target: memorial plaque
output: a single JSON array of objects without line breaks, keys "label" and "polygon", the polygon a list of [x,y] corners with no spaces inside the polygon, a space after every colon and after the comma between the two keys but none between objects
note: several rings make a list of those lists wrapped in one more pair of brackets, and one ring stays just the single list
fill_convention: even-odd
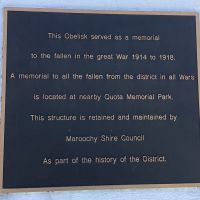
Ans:
[{"label": "memorial plaque", "polygon": [[200,148],[199,115],[198,57],[199,51],[198,42],[198,15],[193,13],[92,11],[6,8],[4,14],[4,34],[3,81],[1,135],[1,170],[2,190],[7,192],[12,191],[43,191],[52,190],[109,188],[199,186],[200,181]]}]

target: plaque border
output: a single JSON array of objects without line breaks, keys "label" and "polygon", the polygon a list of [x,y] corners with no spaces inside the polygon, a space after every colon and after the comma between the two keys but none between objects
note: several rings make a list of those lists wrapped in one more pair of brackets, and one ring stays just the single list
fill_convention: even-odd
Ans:
[{"label": "plaque border", "polygon": [[198,12],[177,12],[155,11],[130,11],[108,10],[93,10],[71,9],[44,8],[31,8],[9,7],[4,7],[3,10],[3,43],[2,74],[2,102],[1,109],[2,107],[1,113],[0,136],[0,193],[8,193],[13,192],[11,193],[22,192],[44,192],[55,191],[78,190],[91,190],[114,189],[127,189],[162,188],[167,188],[190,187],[200,187],[200,183],[189,183],[167,184],[143,184],[121,185],[109,185],[87,186],[75,186],[53,187],[27,188],[3,188],[3,172],[4,150],[4,135],[5,113],[5,106],[6,100],[5,102],[6,86],[6,70],[7,48],[7,17],[8,11],[20,11],[33,12],[68,13],[78,13],[82,14],[86,13],[93,14],[112,14],[143,15],[159,15],[182,16],[194,16],[196,23],[196,39],[197,61],[198,87],[199,107],[200,112],[200,59],[199,61],[200,55],[200,38],[199,27],[200,29],[199,20],[199,16]]}]

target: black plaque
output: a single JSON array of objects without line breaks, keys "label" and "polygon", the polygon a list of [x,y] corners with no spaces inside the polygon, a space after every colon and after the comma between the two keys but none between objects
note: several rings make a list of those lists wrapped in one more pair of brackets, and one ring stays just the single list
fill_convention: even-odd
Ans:
[{"label": "black plaque", "polygon": [[198,65],[198,17],[196,13],[173,13],[82,11],[48,10],[44,9],[23,9],[9,8],[5,10],[3,76],[3,86],[1,135],[2,147],[2,190],[7,191],[48,190],[74,188],[116,188],[160,186],[197,186],[200,182],[200,158],[199,113]]}]

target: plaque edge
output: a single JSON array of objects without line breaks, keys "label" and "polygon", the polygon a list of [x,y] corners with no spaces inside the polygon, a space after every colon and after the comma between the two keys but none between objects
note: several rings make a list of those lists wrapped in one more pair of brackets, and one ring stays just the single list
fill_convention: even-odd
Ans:
[{"label": "plaque edge", "polygon": [[63,13],[78,13],[82,14],[86,13],[97,14],[114,14],[145,15],[153,15],[186,16],[194,16],[195,18],[196,46],[198,83],[198,92],[199,112],[200,110],[200,94],[199,90],[200,86],[200,62],[199,58],[200,50],[200,35],[199,14],[198,12],[166,11],[138,11],[104,10],[99,10],[77,9],[70,9],[48,8],[36,8],[14,7],[3,7],[3,47],[2,56],[3,54],[2,63],[2,96],[1,113],[0,136],[0,146],[1,144],[0,151],[0,193],[5,193],[28,192],[41,192],[58,191],[81,190],[94,190],[117,189],[139,189],[162,188],[167,188],[190,187],[200,187],[200,183],[188,183],[166,184],[144,184],[122,185],[111,185],[89,186],[76,186],[54,187],[27,188],[3,188],[3,172],[4,150],[4,136],[5,114],[5,107],[6,101],[5,103],[6,91],[6,77],[7,43],[7,23],[8,11],[13,11],[36,12],[49,12],[54,13],[52,12]]}]

